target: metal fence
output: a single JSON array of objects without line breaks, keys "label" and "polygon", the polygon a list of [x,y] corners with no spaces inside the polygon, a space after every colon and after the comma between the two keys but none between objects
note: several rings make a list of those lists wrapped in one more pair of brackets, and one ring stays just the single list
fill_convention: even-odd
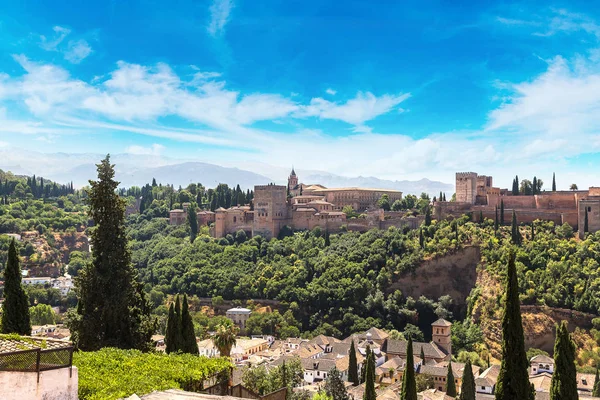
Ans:
[{"label": "metal fence", "polygon": [[39,372],[61,368],[72,367],[72,361],[73,347],[64,347],[55,349],[34,349],[24,350],[2,353],[0,353],[0,371],[10,371],[33,372],[37,372],[39,381]]}]

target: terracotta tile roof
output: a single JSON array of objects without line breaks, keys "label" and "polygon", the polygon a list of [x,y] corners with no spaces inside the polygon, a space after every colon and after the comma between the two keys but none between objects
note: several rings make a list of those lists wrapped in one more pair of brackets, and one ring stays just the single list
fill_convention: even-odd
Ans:
[{"label": "terracotta tile roof", "polygon": [[535,363],[554,364],[554,359],[548,356],[539,354],[541,355],[537,355],[531,358],[530,362]]},{"label": "terracotta tile roof", "polygon": [[25,350],[38,349],[46,350],[63,348],[67,348],[72,346],[71,342],[59,340],[31,337],[21,337],[21,339],[12,339],[12,335],[0,335],[0,353],[5,353]]},{"label": "terracotta tile roof", "polygon": [[476,386],[487,386],[492,387],[496,385],[498,376],[500,371],[500,365],[492,365],[487,369],[480,374],[475,380]]},{"label": "terracotta tile roof", "polygon": [[[446,356],[445,352],[434,343],[413,342],[413,355],[420,355],[422,348],[426,358],[445,358]],[[407,344],[408,342],[404,340],[388,339],[383,347],[383,351],[390,354],[402,356],[406,356],[407,352]]]},{"label": "terracotta tile roof", "polygon": [[390,336],[386,332],[382,330],[375,327],[371,327],[370,329],[365,332],[365,337],[367,333],[371,333],[371,338],[375,340],[384,340],[388,338]]},{"label": "terracotta tile roof", "polygon": [[452,325],[449,321],[440,318],[431,325],[433,326],[445,327],[449,327]]},{"label": "terracotta tile roof", "polygon": [[453,400],[453,398],[449,396],[446,395],[445,392],[440,391],[436,389],[428,389],[424,391],[419,393],[418,392],[417,398],[420,400]]}]

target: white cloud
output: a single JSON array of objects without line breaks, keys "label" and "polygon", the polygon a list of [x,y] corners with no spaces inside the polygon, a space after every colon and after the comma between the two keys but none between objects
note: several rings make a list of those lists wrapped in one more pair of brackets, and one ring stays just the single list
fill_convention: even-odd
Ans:
[{"label": "white cloud", "polygon": [[77,64],[90,55],[92,51],[91,47],[86,40],[81,39],[76,41],[69,41],[68,48],[64,54],[64,58],[68,61],[72,63]]},{"label": "white cloud", "polygon": [[328,88],[326,91],[326,93],[331,95],[333,95],[331,96],[336,95],[337,91],[331,88]]},{"label": "white cloud", "polygon": [[148,147],[136,145],[132,145],[128,147],[125,151],[126,153],[138,155],[160,155],[165,148],[165,146],[158,144],[154,144]]},{"label": "white cloud", "polygon": [[40,46],[43,49],[49,51],[57,51],[58,47],[65,38],[69,35],[71,31],[70,29],[58,26],[53,27],[54,35],[53,39],[48,39],[43,35],[40,36],[41,41]]},{"label": "white cloud", "polygon": [[207,30],[212,36],[217,36],[222,34],[228,21],[231,11],[233,7],[233,0],[213,0],[213,1],[209,9],[210,15],[210,20],[208,25]]}]

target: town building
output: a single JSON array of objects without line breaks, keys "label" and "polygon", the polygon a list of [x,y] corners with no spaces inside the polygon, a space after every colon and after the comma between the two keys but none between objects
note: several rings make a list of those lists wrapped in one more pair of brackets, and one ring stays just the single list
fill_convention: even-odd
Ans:
[{"label": "town building", "polygon": [[226,311],[226,316],[234,322],[242,331],[245,330],[247,321],[251,314],[251,310],[244,308],[240,307],[236,307],[230,309]]},{"label": "town building", "polygon": [[500,365],[492,365],[480,374],[475,380],[476,392],[484,394],[493,394],[497,383],[498,377],[500,370]]},{"label": "town building", "polygon": [[548,356],[544,355],[537,355],[532,357],[530,361],[530,375],[535,375],[540,374],[545,372],[552,374],[554,371],[554,359]]}]

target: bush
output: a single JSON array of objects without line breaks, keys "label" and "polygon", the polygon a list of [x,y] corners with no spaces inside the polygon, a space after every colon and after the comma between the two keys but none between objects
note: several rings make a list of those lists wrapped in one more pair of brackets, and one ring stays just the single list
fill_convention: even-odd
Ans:
[{"label": "bush", "polygon": [[141,396],[150,392],[171,389],[191,389],[207,378],[221,372],[227,372],[232,364],[224,358],[215,358],[211,359],[185,354],[143,353],[136,350],[124,350],[112,348],[105,348],[96,352],[74,352],[73,364],[79,369],[79,399],[84,400],[114,400],[127,397],[136,394]]}]

